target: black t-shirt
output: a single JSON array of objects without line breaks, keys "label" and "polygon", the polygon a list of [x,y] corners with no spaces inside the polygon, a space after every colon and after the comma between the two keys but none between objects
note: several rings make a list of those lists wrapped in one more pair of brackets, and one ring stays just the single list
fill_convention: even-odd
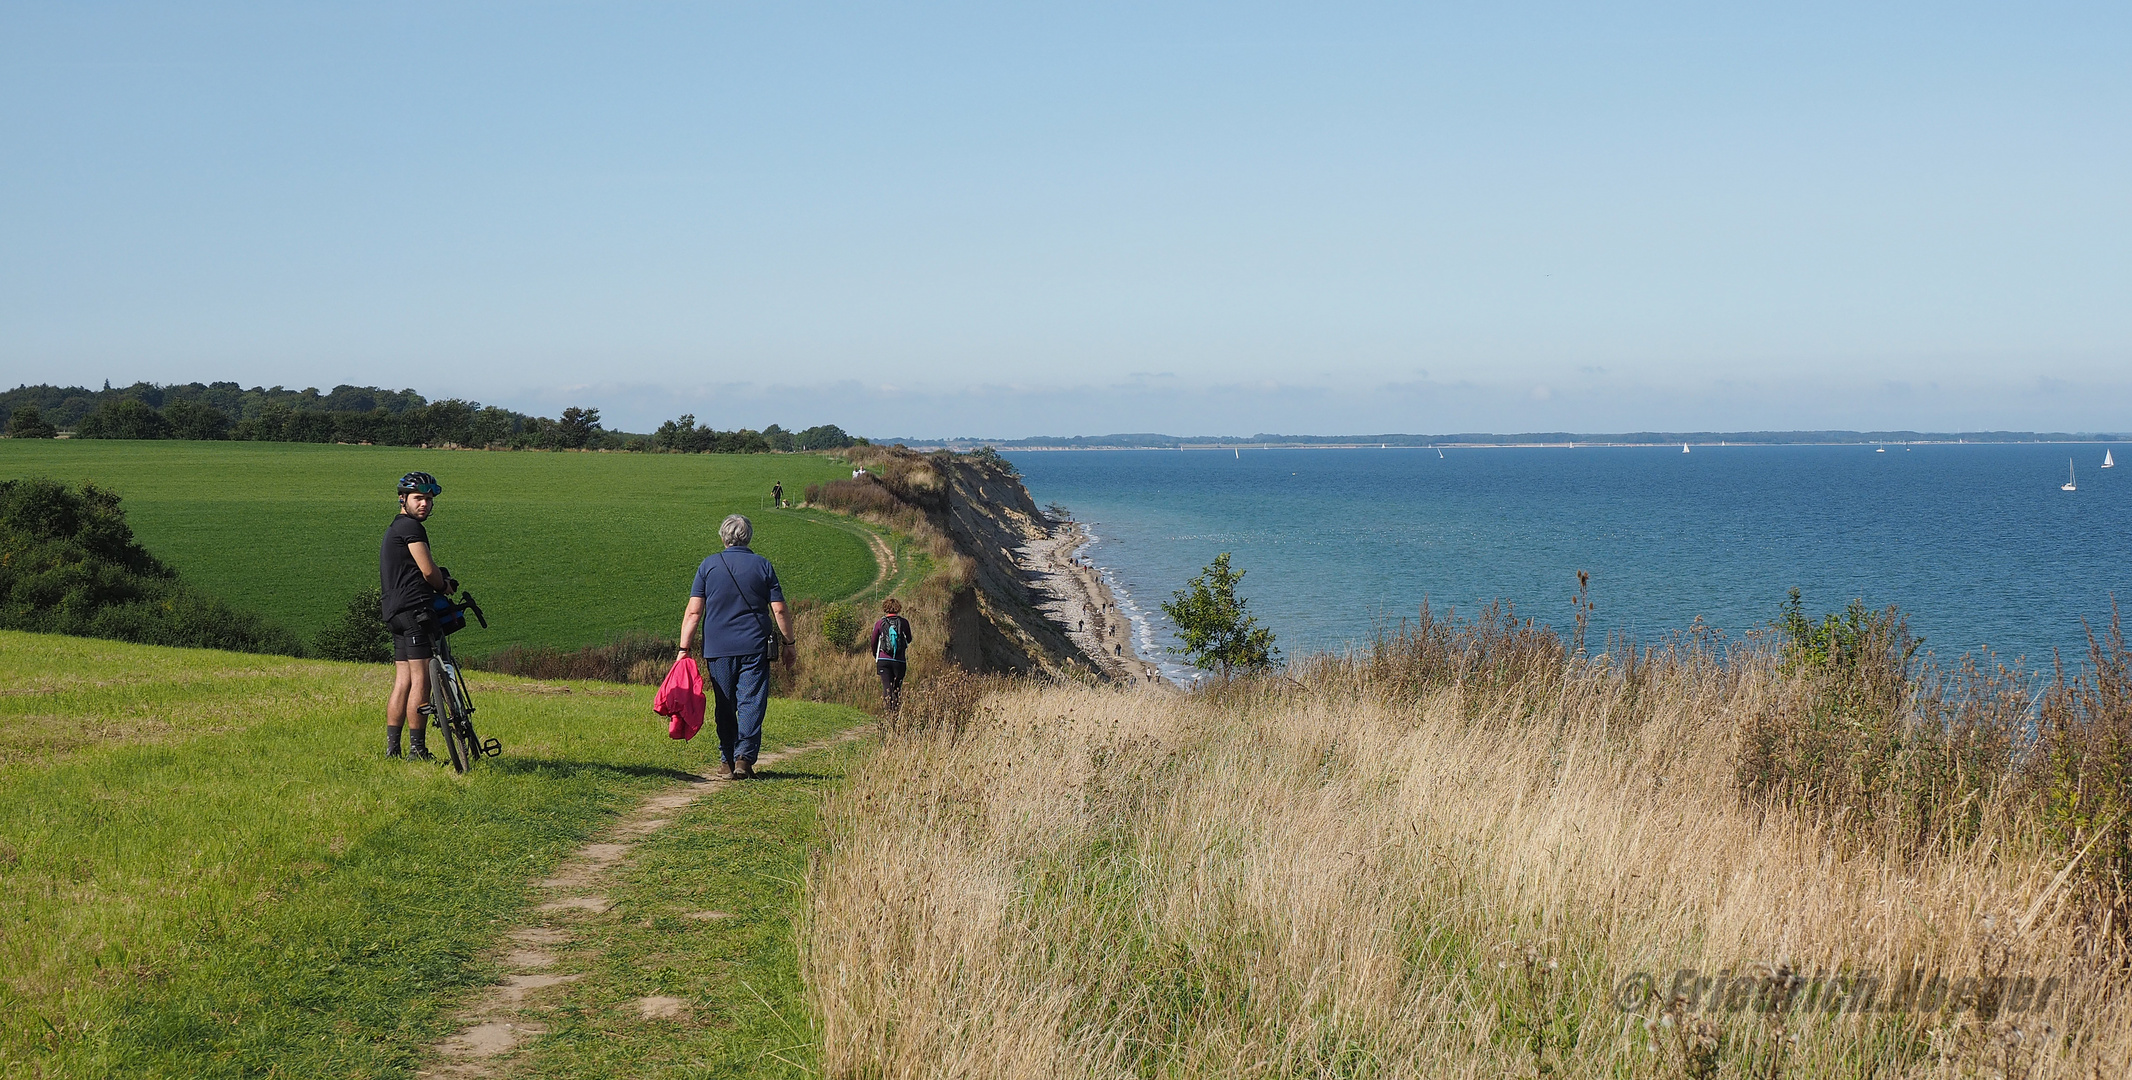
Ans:
[{"label": "black t-shirt", "polygon": [[429,543],[421,520],[404,513],[395,517],[385,534],[380,554],[380,568],[382,596],[381,617],[388,620],[401,612],[422,607],[432,602],[434,590],[423,577],[421,570],[409,550],[410,543]]}]

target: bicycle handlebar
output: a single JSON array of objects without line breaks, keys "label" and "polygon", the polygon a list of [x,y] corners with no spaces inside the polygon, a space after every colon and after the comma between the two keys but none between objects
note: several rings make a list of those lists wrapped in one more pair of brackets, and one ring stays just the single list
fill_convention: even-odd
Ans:
[{"label": "bicycle handlebar", "polygon": [[[460,594],[462,599],[458,602],[449,604],[449,610],[471,612],[483,630],[489,628],[485,615],[474,595],[469,591],[462,590]],[[440,594],[445,596],[449,600],[449,594]]]},{"label": "bicycle handlebar", "polygon": [[469,610],[474,615],[480,626],[484,629],[489,629],[484,613],[473,595],[470,591],[462,591],[463,603],[457,606],[464,610]]}]

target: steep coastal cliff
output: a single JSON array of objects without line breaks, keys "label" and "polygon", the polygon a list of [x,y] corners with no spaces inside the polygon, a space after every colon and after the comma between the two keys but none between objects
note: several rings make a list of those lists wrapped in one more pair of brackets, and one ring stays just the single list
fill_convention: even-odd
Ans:
[{"label": "steep coastal cliff", "polygon": [[960,562],[945,614],[948,658],[968,671],[1041,673],[1059,677],[1106,678],[1109,671],[1041,610],[1040,576],[1021,551],[1029,545],[1051,539],[1067,524],[1045,516],[1004,460],[994,457],[867,447],[847,451],[848,458],[866,474],[809,488],[806,498],[811,505],[845,512],[910,532],[942,536]]}]

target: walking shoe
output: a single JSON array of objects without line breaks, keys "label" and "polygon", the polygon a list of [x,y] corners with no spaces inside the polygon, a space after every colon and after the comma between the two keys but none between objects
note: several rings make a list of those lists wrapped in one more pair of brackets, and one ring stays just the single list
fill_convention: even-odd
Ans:
[{"label": "walking shoe", "polygon": [[743,779],[752,779],[755,775],[754,765],[755,759],[750,757],[737,759],[737,763],[739,770],[739,777]]},{"label": "walking shoe", "polygon": [[734,763],[730,761],[722,761],[720,766],[718,779],[731,780],[736,779]]},{"label": "walking shoe", "polygon": [[396,748],[388,750],[384,755],[385,759],[390,760],[400,760],[403,756],[401,751]]},{"label": "walking shoe", "polygon": [[425,747],[411,747],[405,754],[406,759],[412,761],[434,761],[439,759]]}]

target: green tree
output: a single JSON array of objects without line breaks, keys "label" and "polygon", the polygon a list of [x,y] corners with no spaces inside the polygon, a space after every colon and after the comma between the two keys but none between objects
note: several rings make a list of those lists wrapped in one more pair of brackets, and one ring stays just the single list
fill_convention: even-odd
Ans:
[{"label": "green tree", "polygon": [[992,471],[1008,479],[1018,479],[1020,475],[1018,468],[994,447],[988,445],[969,452],[968,457],[981,467]]},{"label": "green tree", "polygon": [[470,432],[470,445],[485,447],[507,443],[514,432],[514,420],[512,414],[498,407],[490,406],[481,410],[472,421]]},{"label": "green tree", "polygon": [[585,448],[600,428],[600,412],[597,408],[587,409],[573,406],[565,409],[556,423],[554,437],[557,446],[569,449]]},{"label": "green tree", "polygon": [[833,424],[824,424],[805,429],[793,435],[795,448],[802,450],[841,449],[853,445],[854,440],[838,426]]},{"label": "green tree", "polygon": [[76,429],[77,436],[84,438],[123,439],[162,439],[171,437],[171,424],[152,406],[138,399],[126,398],[99,406],[97,410],[81,420]]},{"label": "green tree", "polygon": [[392,644],[390,632],[381,618],[382,596],[381,585],[371,585],[353,594],[338,622],[320,631],[315,640],[315,650],[325,659],[359,662],[383,663],[392,661]]},{"label": "green tree", "polygon": [[1187,657],[1196,668],[1220,672],[1225,679],[1235,673],[1260,673],[1271,669],[1280,659],[1271,629],[1256,625],[1256,619],[1247,612],[1247,601],[1235,591],[1245,572],[1230,569],[1230,553],[1224,552],[1161,606],[1177,628],[1183,646],[1169,651]]},{"label": "green tree", "polygon": [[165,406],[164,417],[169,422],[174,438],[205,441],[225,439],[232,423],[228,415],[210,405],[196,400],[182,399]]},{"label": "green tree", "polygon": [[7,436],[14,438],[50,439],[56,437],[56,430],[53,425],[43,420],[40,411],[36,405],[23,405],[13,411],[8,423]]}]

